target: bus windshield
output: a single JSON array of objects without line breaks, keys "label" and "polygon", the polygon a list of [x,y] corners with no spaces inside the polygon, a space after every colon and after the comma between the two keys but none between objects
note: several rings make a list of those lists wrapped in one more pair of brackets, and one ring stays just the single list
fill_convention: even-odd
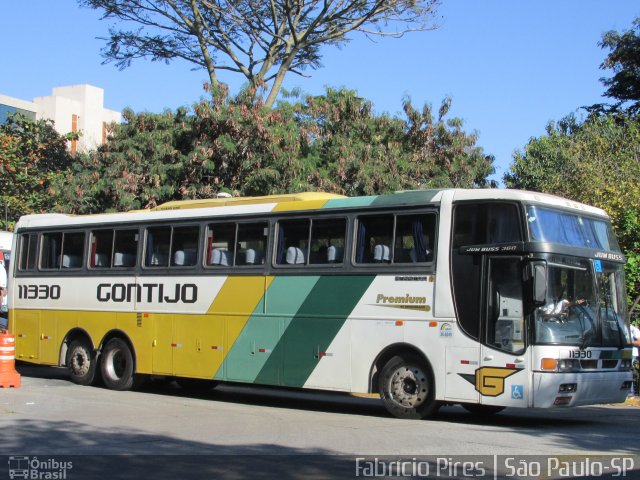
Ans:
[{"label": "bus windshield", "polygon": [[606,221],[573,213],[536,206],[527,206],[527,219],[531,241],[541,241],[615,252],[621,251],[610,224]]},{"label": "bus windshield", "polygon": [[626,315],[626,303],[624,295],[624,279],[622,265],[595,260],[580,259],[570,266],[550,263],[548,267],[547,303],[535,310],[536,344],[552,344],[575,345],[581,348],[592,347],[625,347],[627,340],[625,323]]}]

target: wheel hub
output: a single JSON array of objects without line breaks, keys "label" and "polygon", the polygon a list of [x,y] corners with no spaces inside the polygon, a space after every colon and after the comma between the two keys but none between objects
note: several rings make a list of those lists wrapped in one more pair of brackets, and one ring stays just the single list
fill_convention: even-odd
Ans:
[{"label": "wheel hub", "polygon": [[90,366],[90,362],[87,356],[85,351],[80,349],[73,352],[71,360],[73,371],[77,374],[82,376],[87,374],[89,370]]},{"label": "wheel hub", "polygon": [[391,378],[390,392],[394,400],[404,407],[410,408],[414,408],[424,402],[428,394],[428,385],[427,376],[420,368],[413,366],[402,366],[395,371]]}]

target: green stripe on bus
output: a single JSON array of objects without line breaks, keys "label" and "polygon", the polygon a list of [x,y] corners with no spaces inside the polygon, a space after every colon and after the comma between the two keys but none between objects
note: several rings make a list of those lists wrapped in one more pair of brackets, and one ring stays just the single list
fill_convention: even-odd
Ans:
[{"label": "green stripe on bus", "polygon": [[378,196],[366,196],[364,197],[358,197],[339,199],[330,199],[323,207],[323,209],[338,208],[342,208],[365,207],[371,205]]},{"label": "green stripe on bus", "polygon": [[406,205],[418,205],[430,203],[442,190],[433,189],[431,190],[421,190],[398,192],[391,195],[385,195],[358,197],[339,199],[331,199],[324,205],[323,209],[338,208],[346,208],[365,207],[369,206],[380,207]]},{"label": "green stripe on bus", "polygon": [[[258,375],[263,369],[265,364],[273,353],[276,345],[289,324],[303,303],[318,281],[319,276],[281,276],[275,278],[271,283],[265,296],[251,316],[225,358],[222,367],[218,369],[215,378],[222,380],[253,382]],[[279,384],[278,370],[264,383]],[[263,309],[263,301],[266,306],[266,315]]]},{"label": "green stripe on bus", "polygon": [[348,317],[373,281],[376,276],[325,276],[320,278],[315,286],[303,303],[255,380],[256,383],[274,383],[274,372],[281,372],[280,384],[302,388],[320,360],[320,352],[326,351]]},{"label": "green stripe on bus", "polygon": [[418,205],[430,203],[442,190],[416,190],[412,191],[399,192],[392,195],[382,195],[377,197],[370,205],[376,207],[396,206],[403,205]]}]

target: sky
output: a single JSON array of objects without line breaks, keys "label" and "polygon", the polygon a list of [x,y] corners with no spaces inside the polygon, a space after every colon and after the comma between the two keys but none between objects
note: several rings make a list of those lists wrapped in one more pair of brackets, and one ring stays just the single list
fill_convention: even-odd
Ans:
[{"label": "sky", "polygon": [[[583,106],[606,101],[600,78],[612,73],[598,69],[607,53],[597,45],[603,33],[610,30],[629,30],[634,17],[640,16],[640,2],[632,0],[442,0],[437,16],[438,29],[408,34],[401,39],[385,38],[374,42],[356,33],[343,48],[327,47],[322,50],[322,68],[307,72],[311,78],[290,75],[284,83],[287,89],[298,88],[308,94],[321,95],[327,87],[352,89],[373,103],[375,112],[402,116],[402,99],[409,96],[416,107],[430,102],[436,110],[447,95],[453,99],[449,115],[463,119],[465,131],[478,133],[478,145],[495,157],[495,179],[500,181],[509,168],[515,151],[522,150],[531,138],[543,135],[548,122],[558,120]],[[202,86],[207,78],[206,73],[185,62],[162,63],[139,59],[122,72],[113,64],[102,64],[101,50],[110,25],[97,11],[79,7],[75,0],[0,0],[0,94],[31,101],[36,97],[50,95],[53,87],[88,83],[105,89],[105,108],[155,112],[192,105],[205,95]],[[223,76],[233,94],[244,84],[244,76]]]}]

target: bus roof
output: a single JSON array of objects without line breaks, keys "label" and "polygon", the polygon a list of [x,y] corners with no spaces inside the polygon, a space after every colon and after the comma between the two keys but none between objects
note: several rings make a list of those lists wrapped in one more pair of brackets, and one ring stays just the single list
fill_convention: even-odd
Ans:
[{"label": "bus roof", "polygon": [[452,201],[491,200],[503,200],[522,201],[578,210],[592,215],[607,216],[603,210],[554,196],[534,192],[500,189],[434,189],[402,191],[391,194],[356,197],[350,197],[322,192],[309,192],[251,197],[227,197],[197,200],[171,201],[150,209],[134,210],[128,212],[85,215],[53,214],[39,214],[22,216],[15,229],[45,227],[57,225],[63,226],[116,223],[125,223],[141,221],[212,217],[255,214],[272,212],[303,211],[333,209],[368,208],[436,204],[440,203],[445,192],[450,192]]}]

